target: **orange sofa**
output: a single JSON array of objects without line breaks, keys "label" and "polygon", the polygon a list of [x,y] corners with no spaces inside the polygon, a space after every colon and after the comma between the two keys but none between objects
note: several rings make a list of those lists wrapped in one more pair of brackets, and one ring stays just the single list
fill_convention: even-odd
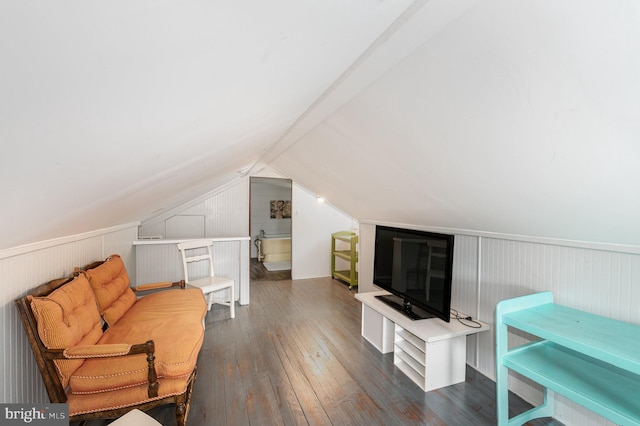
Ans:
[{"label": "orange sofa", "polygon": [[137,289],[144,289],[177,286],[182,288],[163,290],[138,298],[131,287],[124,264],[118,255],[112,255],[103,262],[98,262],[75,273],[73,277],[53,281],[37,288],[28,295],[16,301],[51,401],[69,404],[70,421],[118,417],[134,408],[146,410],[161,404],[176,403],[176,418],[179,425],[186,424],[191,391],[196,375],[196,362],[204,337],[203,320],[208,306],[200,289],[186,289],[184,283],[158,283]]}]

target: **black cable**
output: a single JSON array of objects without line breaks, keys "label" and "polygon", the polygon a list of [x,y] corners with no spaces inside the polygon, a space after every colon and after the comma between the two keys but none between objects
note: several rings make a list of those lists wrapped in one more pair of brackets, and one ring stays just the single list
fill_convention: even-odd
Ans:
[{"label": "black cable", "polygon": [[[482,328],[482,325],[479,321],[473,320],[471,316],[465,317],[461,317],[459,313],[456,309],[452,308],[450,310],[453,315],[453,318],[457,319],[461,324],[467,327],[472,328]],[[463,322],[464,321],[469,321],[471,324]]]}]

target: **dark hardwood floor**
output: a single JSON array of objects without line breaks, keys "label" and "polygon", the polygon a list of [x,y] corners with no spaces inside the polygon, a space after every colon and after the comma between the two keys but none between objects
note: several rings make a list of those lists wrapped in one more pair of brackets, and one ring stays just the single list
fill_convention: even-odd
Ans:
[{"label": "dark hardwood floor", "polygon": [[262,281],[291,280],[291,270],[275,271],[268,271],[264,266],[262,262],[258,262],[257,258],[252,258],[250,261],[250,282],[258,281]]},{"label": "dark hardwood floor", "polygon": [[[198,370],[188,422],[189,426],[210,425],[399,425],[495,425],[495,384],[471,368],[467,369],[467,382],[426,393],[421,390],[393,365],[393,354],[382,355],[360,336],[360,304],[346,285],[329,278],[304,280],[251,281],[251,304],[237,307],[236,318],[230,320],[227,307],[215,305],[206,317],[205,341],[198,360]],[[150,413],[164,425],[175,425],[174,406],[166,406]],[[515,414],[526,409],[527,403],[512,395],[511,406]],[[556,421],[538,420],[531,425],[560,425]]]}]

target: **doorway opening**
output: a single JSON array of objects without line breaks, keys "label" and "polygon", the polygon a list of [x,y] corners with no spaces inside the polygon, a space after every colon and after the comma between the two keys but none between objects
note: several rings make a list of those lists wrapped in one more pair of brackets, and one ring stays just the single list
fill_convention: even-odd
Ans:
[{"label": "doorway opening", "polygon": [[250,177],[250,224],[249,228],[252,241],[250,259],[250,277],[251,281],[270,280],[291,280],[291,258],[292,183],[290,179],[259,177]]}]

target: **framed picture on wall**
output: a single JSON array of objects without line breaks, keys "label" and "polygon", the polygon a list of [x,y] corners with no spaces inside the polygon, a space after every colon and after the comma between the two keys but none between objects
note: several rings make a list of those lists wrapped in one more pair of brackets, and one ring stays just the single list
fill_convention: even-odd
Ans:
[{"label": "framed picture on wall", "polygon": [[272,219],[276,219],[291,218],[291,200],[271,200],[270,203],[270,216]]}]

